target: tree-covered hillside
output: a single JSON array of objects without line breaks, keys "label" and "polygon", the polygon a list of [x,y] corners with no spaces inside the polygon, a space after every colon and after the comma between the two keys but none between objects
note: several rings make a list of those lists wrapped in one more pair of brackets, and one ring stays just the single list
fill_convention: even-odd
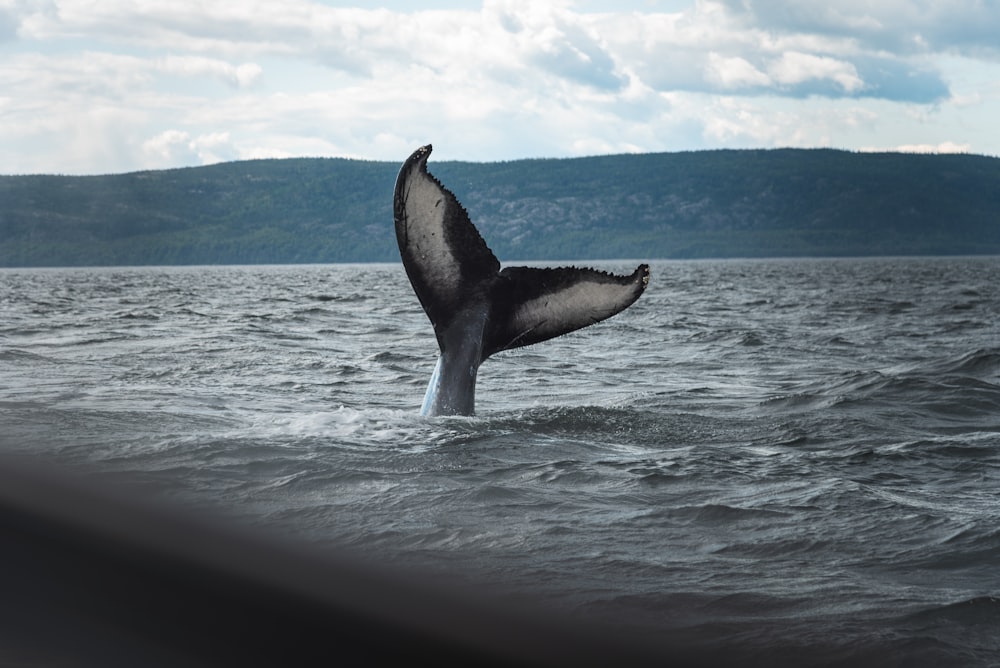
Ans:
[{"label": "tree-covered hillside", "polygon": [[[840,151],[787,149],[650,154],[485,163],[430,161],[429,170],[458,196],[500,260],[535,259],[658,258],[1000,253],[1000,159],[964,155],[860,154]],[[0,266],[397,261],[390,200],[398,164],[340,159],[290,159],[234,162],[204,167],[100,176],[0,176]]]},{"label": "tree-covered hillside", "polygon": [[391,232],[391,190],[395,171],[390,164],[347,160],[297,159],[236,162],[204,167],[88,177],[35,176],[0,177],[0,265],[102,265],[359,261],[368,258],[390,259],[394,241],[385,233],[387,224]]}]

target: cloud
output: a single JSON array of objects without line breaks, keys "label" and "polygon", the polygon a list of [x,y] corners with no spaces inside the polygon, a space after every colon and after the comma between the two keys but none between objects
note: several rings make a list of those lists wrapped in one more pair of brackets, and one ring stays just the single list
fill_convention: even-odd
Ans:
[{"label": "cloud", "polygon": [[808,82],[829,80],[845,93],[854,93],[864,88],[865,84],[858,75],[856,68],[850,63],[829,57],[796,52],[785,52],[769,66],[769,71],[776,82],[781,85],[793,87]]},{"label": "cloud", "polygon": [[912,101],[942,100],[950,93],[943,79],[923,62],[911,63],[886,51],[868,48],[854,36],[828,27],[852,25],[869,31],[879,22],[862,14],[849,19],[839,14],[827,16],[827,23],[802,19],[797,8],[811,18],[815,10],[811,4],[799,8],[797,3],[772,7],[768,15],[781,14],[774,24],[766,24],[743,3],[697,2],[687,11],[671,14],[616,17],[604,30],[603,36],[613,57],[628,64],[643,81],[662,91],[714,92],[729,95],[774,95],[800,98],[808,96],[839,97],[867,97]]},{"label": "cloud", "polygon": [[0,44],[17,40],[23,25],[35,16],[55,14],[57,10],[52,0],[0,0]]},{"label": "cloud", "polygon": [[[302,0],[279,3],[205,3],[183,0],[168,3],[107,0],[97,5],[79,0],[62,0],[58,14],[38,12],[29,32],[36,39],[91,37],[156,50],[185,51],[188,55],[172,56],[247,86],[261,72],[248,70],[235,75],[215,67],[214,62],[270,57],[303,58],[362,79],[416,67],[426,67],[453,81],[478,74],[509,81],[538,79],[619,91],[633,75],[658,90],[714,91],[749,94],[848,96],[857,94],[906,99],[914,70],[878,51],[887,16],[882,8],[873,16],[868,6],[828,8],[804,2],[697,2],[684,12],[596,14],[576,11],[570,4],[496,0],[485,2],[481,10],[417,11],[408,14],[327,6]],[[858,62],[887,61],[879,85],[868,85]],[[922,90],[948,90],[940,80],[928,85],[935,74],[925,68],[920,71]]]},{"label": "cloud", "polygon": [[142,148],[155,162],[162,164],[171,164],[178,158],[177,154],[179,151],[185,153],[180,159],[186,159],[193,153],[190,149],[190,135],[183,131],[172,129],[163,132],[143,143]]},{"label": "cloud", "polygon": [[725,57],[713,52],[709,52],[705,75],[708,82],[717,85],[722,89],[726,90],[769,87],[774,83],[771,77],[758,69],[747,60],[739,56]]},{"label": "cloud", "polygon": [[215,78],[235,87],[242,88],[252,85],[260,76],[263,70],[258,64],[250,62],[235,66],[225,61],[199,56],[169,56],[156,60],[153,67],[166,73],[192,77],[207,76]]},{"label": "cloud", "polygon": [[898,59],[877,56],[857,58],[854,63],[859,75],[866,85],[865,93],[871,96],[884,99],[926,104],[939,102],[951,96],[951,90],[941,74],[921,65],[913,65]]},{"label": "cloud", "polygon": [[[52,163],[56,158],[33,147],[71,147],[62,157],[86,170],[85,146],[100,142],[94,160],[115,159],[114,169],[193,164],[250,156],[324,155],[393,158],[440,136],[438,158],[492,159],[628,151],[764,145],[938,145],[946,138],[962,146],[981,128],[976,147],[988,139],[999,153],[1000,143],[986,121],[1000,94],[977,81],[995,81],[1000,52],[992,35],[1000,12],[969,0],[888,0],[884,3],[850,0],[824,5],[804,0],[692,0],[675,11],[632,10],[588,11],[584,3],[489,0],[466,9],[398,10],[332,6],[315,0],[286,0],[281,3],[123,0],[0,0],[0,40],[7,39],[0,75],[0,172]],[[960,112],[978,115],[968,129],[926,135],[945,116],[954,122]]]},{"label": "cloud", "polygon": [[[596,14],[576,11],[567,3],[534,3],[515,0],[487,0],[480,11],[419,11],[403,14],[380,10],[334,7],[298,0],[281,3],[205,3],[183,0],[168,3],[107,0],[97,5],[79,0],[62,0],[58,14],[38,13],[30,34],[39,39],[88,37],[156,49],[187,52],[185,56],[172,56],[245,85],[260,72],[230,73],[215,66],[216,61],[254,60],[266,57],[303,58],[363,79],[415,67],[426,67],[453,81],[477,73],[505,80],[538,79],[619,91],[635,76],[658,90],[720,91],[743,90],[796,97],[808,94],[835,96],[864,95],[906,99],[914,70],[896,61],[882,69],[878,86],[864,80],[858,62],[886,58],[873,36],[885,30],[885,9],[872,16],[867,2],[851,11],[798,2],[697,2],[685,12]],[[946,85],[929,86],[923,81],[923,90],[948,90]],[[926,68],[919,72],[925,81],[934,76]]]},{"label": "cloud", "polygon": [[854,41],[860,49],[871,51],[887,51],[898,55],[947,51],[965,55],[989,52],[994,57],[1000,56],[1000,44],[996,37],[1000,32],[1000,14],[993,3],[980,0],[882,0],[878,2],[867,0],[839,0],[835,3],[823,3],[812,0],[718,0],[728,14],[748,28],[763,29],[776,34],[811,34],[845,38]]},{"label": "cloud", "polygon": [[19,22],[16,16],[10,10],[0,7],[0,44],[16,39]]},{"label": "cloud", "polygon": [[616,70],[614,59],[602,42],[600,32],[580,15],[557,3],[508,2],[485,3],[482,18],[482,31],[485,38],[499,26],[508,36],[512,47],[507,54],[521,53],[526,64],[537,67],[557,77],[603,89],[618,89],[626,82]]},{"label": "cloud", "polygon": [[904,144],[889,148],[863,147],[858,150],[864,152],[895,152],[929,154],[944,154],[967,153],[971,152],[971,146],[966,143],[957,143],[949,141],[945,141],[938,144]]},{"label": "cloud", "polygon": [[142,143],[142,149],[154,164],[161,167],[169,167],[181,164],[211,164],[236,159],[242,157],[238,149],[233,146],[229,133],[225,132],[210,133],[192,138],[188,132],[174,129],[169,129]]}]

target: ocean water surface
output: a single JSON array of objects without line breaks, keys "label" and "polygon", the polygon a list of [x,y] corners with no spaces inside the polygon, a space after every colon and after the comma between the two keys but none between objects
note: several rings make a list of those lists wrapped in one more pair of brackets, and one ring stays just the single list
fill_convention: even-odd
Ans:
[{"label": "ocean water surface", "polygon": [[[731,648],[750,657],[813,657],[819,662],[891,658],[900,665],[996,665],[1000,654],[1000,257],[653,262],[649,289],[634,306],[606,322],[539,345],[498,355],[480,368],[476,417],[423,419],[417,413],[437,352],[433,333],[399,265],[0,269],[0,447],[4,452],[55,461],[91,474],[128,479],[184,504],[227,509],[249,522],[319,546],[334,546],[405,568],[423,569],[529,596],[556,609],[689,644]],[[603,263],[601,268],[631,272],[635,263]]]}]

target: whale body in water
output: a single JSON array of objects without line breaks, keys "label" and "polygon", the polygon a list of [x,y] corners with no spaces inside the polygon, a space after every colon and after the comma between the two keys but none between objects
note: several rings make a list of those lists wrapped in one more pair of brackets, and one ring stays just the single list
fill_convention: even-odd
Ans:
[{"label": "whale body in water", "polygon": [[395,230],[402,261],[413,288],[434,329],[441,352],[422,405],[422,415],[470,415],[474,413],[475,388],[479,364],[497,352],[541,342],[609,318],[633,304],[643,292],[649,280],[649,266],[641,263],[631,275],[617,275],[599,270],[573,267],[552,268],[508,267],[502,269],[457,198],[426,170],[431,144],[417,149],[403,164],[396,181],[394,195]]}]

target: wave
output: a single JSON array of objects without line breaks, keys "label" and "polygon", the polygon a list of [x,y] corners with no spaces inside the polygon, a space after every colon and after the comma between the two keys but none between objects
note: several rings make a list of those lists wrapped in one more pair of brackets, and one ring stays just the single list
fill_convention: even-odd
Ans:
[{"label": "wave", "polygon": [[1000,625],[1000,598],[992,595],[983,595],[925,608],[907,616],[895,624],[895,632],[907,640],[907,644],[933,648],[938,657],[936,661],[926,654],[922,658],[926,665],[970,665],[995,666],[997,658],[1000,654],[1000,637],[996,634]]},{"label": "wave", "polygon": [[995,629],[1000,628],[1000,597],[991,595],[982,595],[959,601],[931,607],[918,611],[907,616],[906,620],[921,622],[935,622],[946,621],[977,625],[988,625]]},{"label": "wave", "polygon": [[62,361],[57,358],[19,349],[10,349],[0,350],[0,362],[9,362],[14,364],[31,366],[39,363],[48,364],[60,364]]},{"label": "wave", "polygon": [[761,409],[778,412],[827,409],[896,407],[906,412],[916,411],[953,419],[987,418],[1000,413],[1000,351],[985,349],[964,354],[954,358],[884,371],[858,371],[843,373],[828,379],[812,381],[789,393],[767,399],[760,404]]},{"label": "wave", "polygon": [[952,358],[948,358],[929,364],[914,367],[910,369],[909,373],[931,376],[962,376],[976,378],[987,382],[1000,383],[1000,349],[984,348],[965,353]]}]

